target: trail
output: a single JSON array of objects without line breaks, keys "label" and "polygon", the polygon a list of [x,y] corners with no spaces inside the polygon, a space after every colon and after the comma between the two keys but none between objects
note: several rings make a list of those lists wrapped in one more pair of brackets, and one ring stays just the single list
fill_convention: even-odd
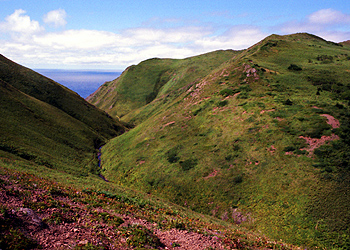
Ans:
[{"label": "trail", "polygon": [[[98,150],[98,155],[97,153],[98,161],[98,167],[102,170],[101,162],[101,158],[102,152],[101,154],[102,145]],[[100,178],[106,182],[110,182],[100,173],[98,175]]]}]

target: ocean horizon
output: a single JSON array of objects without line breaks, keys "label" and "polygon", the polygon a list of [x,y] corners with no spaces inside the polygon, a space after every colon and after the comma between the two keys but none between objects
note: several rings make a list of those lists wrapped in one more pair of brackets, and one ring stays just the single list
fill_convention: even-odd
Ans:
[{"label": "ocean horizon", "polygon": [[122,72],[118,71],[106,70],[75,70],[53,69],[33,69],[37,72],[51,79],[72,90],[84,98],[88,97],[88,96],[94,92],[103,84],[108,81],[111,81],[115,79],[120,76]]}]

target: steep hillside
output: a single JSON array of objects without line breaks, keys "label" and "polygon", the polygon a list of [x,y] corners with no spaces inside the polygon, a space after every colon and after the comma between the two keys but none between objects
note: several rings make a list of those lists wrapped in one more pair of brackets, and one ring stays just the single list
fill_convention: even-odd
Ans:
[{"label": "steep hillside", "polygon": [[79,121],[83,122],[93,130],[99,133],[106,138],[110,138],[120,134],[123,129],[121,124],[112,119],[105,114],[88,103],[76,93],[50,79],[39,74],[8,59],[0,54],[0,79],[22,92],[39,100],[47,103],[61,110]]},{"label": "steep hillside", "polygon": [[110,117],[104,112],[99,110],[71,91],[51,80],[13,62],[2,56],[0,56],[0,156],[6,158],[19,158],[27,160],[39,165],[61,170],[78,175],[86,175],[90,172],[96,172],[97,166],[96,150],[109,139],[123,132],[124,128],[121,123]]},{"label": "steep hillside", "polygon": [[[118,122],[103,112],[97,109],[69,90],[50,80],[41,76],[2,57],[0,89],[0,249],[7,249],[164,249],[206,249],[227,249],[232,248],[245,249],[249,248],[258,249],[271,248],[283,246],[284,249],[298,249],[298,247],[279,241],[273,241],[264,236],[189,210],[144,193],[116,185],[101,178],[98,160],[98,148],[110,138],[123,132],[125,128]],[[44,94],[37,97],[36,92]]]},{"label": "steep hillside", "polygon": [[[155,59],[131,67],[118,79],[101,87],[89,100],[111,114],[123,116],[123,120],[137,125],[134,129],[110,141],[102,150],[102,171],[110,181],[164,197],[183,206],[262,232],[273,238],[304,246],[348,249],[350,242],[349,230],[350,220],[349,136],[350,64],[349,47],[327,41],[309,34],[296,34],[288,36],[273,35],[244,51],[219,53],[231,53],[223,60],[218,60],[200,74],[179,83],[174,81],[175,74],[171,71],[169,78],[151,70],[156,77],[151,77],[151,73],[143,78],[140,72],[154,68],[154,64],[165,66],[176,61]],[[122,113],[114,112],[113,107],[124,108]],[[143,92],[133,99],[136,88]],[[190,67],[201,67],[199,61]],[[147,102],[145,98],[154,93]]]},{"label": "steep hillside", "polygon": [[121,117],[136,109],[137,109],[151,102],[157,97],[167,97],[171,92],[180,90],[198,79],[207,75],[208,71],[212,70],[233,57],[237,52],[230,50],[225,51],[218,51],[182,60],[168,59],[161,59],[157,58],[146,60],[138,65],[134,65],[127,68],[120,77],[113,81],[105,83],[94,93],[87,98],[88,101],[112,115]]}]

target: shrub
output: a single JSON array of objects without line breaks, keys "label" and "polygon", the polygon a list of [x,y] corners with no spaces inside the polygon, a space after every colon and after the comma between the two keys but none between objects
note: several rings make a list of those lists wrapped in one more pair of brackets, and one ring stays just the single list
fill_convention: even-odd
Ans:
[{"label": "shrub", "polygon": [[237,92],[232,89],[228,88],[221,90],[219,94],[225,97],[232,95],[236,93]]},{"label": "shrub", "polygon": [[126,234],[128,238],[127,239],[127,244],[134,247],[150,247],[154,248],[163,247],[163,245],[157,236],[154,235],[152,231],[151,231],[145,227],[140,225],[133,225],[127,229]]},{"label": "shrub", "polygon": [[290,99],[288,99],[284,101],[283,104],[286,105],[290,106],[294,104],[293,103]]},{"label": "shrub", "polygon": [[286,152],[292,152],[296,150],[297,149],[293,146],[288,146],[284,148],[283,151]]},{"label": "shrub", "polygon": [[267,42],[262,46],[261,45],[261,50],[266,51],[270,51],[268,50],[272,47],[276,47],[278,43],[278,41],[272,40]]},{"label": "shrub", "polygon": [[332,63],[333,61],[333,57],[328,55],[320,55],[316,58],[319,62],[320,60],[323,64]]},{"label": "shrub", "polygon": [[243,181],[243,176],[241,175],[239,175],[234,178],[234,183],[237,184],[244,182]]},{"label": "shrub", "polygon": [[219,107],[223,107],[228,105],[228,100],[224,100],[219,102],[218,102],[217,106]]},{"label": "shrub", "polygon": [[248,99],[249,95],[247,92],[242,92],[238,95],[237,99]]},{"label": "shrub", "polygon": [[303,69],[295,64],[290,64],[290,67],[289,65],[288,70],[295,71],[300,71]]},{"label": "shrub", "polygon": [[198,161],[197,159],[188,159],[184,161],[180,161],[179,163],[182,168],[183,171],[187,171],[191,169],[197,165]]},{"label": "shrub", "polygon": [[180,160],[180,156],[179,158],[178,153],[181,147],[177,146],[178,147],[175,147],[169,150],[166,154],[167,159],[169,163],[175,163],[179,161]]}]

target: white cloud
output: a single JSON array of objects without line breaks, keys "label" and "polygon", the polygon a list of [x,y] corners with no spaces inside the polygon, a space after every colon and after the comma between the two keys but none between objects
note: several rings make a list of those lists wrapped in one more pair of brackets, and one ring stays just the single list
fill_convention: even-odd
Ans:
[{"label": "white cloud", "polygon": [[97,50],[103,47],[113,46],[114,44],[118,43],[119,36],[117,34],[110,32],[91,30],[69,30],[61,32],[54,32],[41,35],[37,35],[33,36],[33,42],[38,45],[43,46],[47,48],[53,48],[59,50]]},{"label": "white cloud", "polygon": [[148,43],[152,44],[156,42],[167,43],[184,43],[193,41],[206,35],[208,35],[212,32],[208,28],[204,27],[195,27],[191,26],[189,27],[167,28],[162,29],[148,28],[137,28],[125,30],[122,34],[125,38],[126,37],[143,44]]},{"label": "white cloud", "polygon": [[52,24],[56,27],[64,26],[67,24],[66,19],[67,15],[65,10],[61,9],[57,9],[59,10],[54,10],[49,12],[44,16],[43,21],[48,24]]},{"label": "white cloud", "polygon": [[[1,53],[20,63],[33,68],[62,67],[84,67],[88,68],[99,67],[112,67],[121,69],[146,59],[155,57],[166,58],[184,58],[219,49],[240,49],[247,48],[266,36],[256,27],[236,26],[220,34],[209,25],[176,26],[168,27],[161,26],[157,28],[150,26],[126,29],[119,32],[111,32],[99,30],[91,30],[83,29],[56,31],[52,32],[46,31],[36,20],[31,20],[24,10],[16,10],[12,15],[8,16],[0,26],[12,38],[1,41]],[[67,14],[62,9],[49,12],[42,21],[58,26],[66,24],[65,18]]]},{"label": "white cloud", "polygon": [[265,34],[259,29],[255,27],[236,26],[232,28],[225,33],[221,35],[217,36],[212,36],[204,37],[196,41],[195,44],[199,45],[200,47],[204,48],[209,51],[209,50],[220,49],[245,49],[257,42],[266,37],[267,35]]},{"label": "white cloud", "polygon": [[343,14],[342,12],[331,9],[323,9],[313,13],[308,17],[308,21],[312,24],[317,24],[328,25],[340,23],[349,23],[350,21],[350,15]]},{"label": "white cloud", "polygon": [[349,31],[348,26],[350,23],[350,15],[345,14],[339,11],[331,9],[322,9],[311,14],[301,21],[296,21],[296,20],[283,24],[280,28],[282,32],[286,33],[290,33],[305,32],[312,33],[321,37],[327,40],[330,40],[336,42],[340,42],[349,39]]},{"label": "white cloud", "polygon": [[12,15],[6,17],[4,22],[0,23],[0,29],[4,31],[14,32],[24,34],[31,34],[39,32],[44,30],[44,28],[40,26],[39,22],[31,20],[29,16],[25,15],[23,15],[27,12],[21,9],[17,9]]}]

